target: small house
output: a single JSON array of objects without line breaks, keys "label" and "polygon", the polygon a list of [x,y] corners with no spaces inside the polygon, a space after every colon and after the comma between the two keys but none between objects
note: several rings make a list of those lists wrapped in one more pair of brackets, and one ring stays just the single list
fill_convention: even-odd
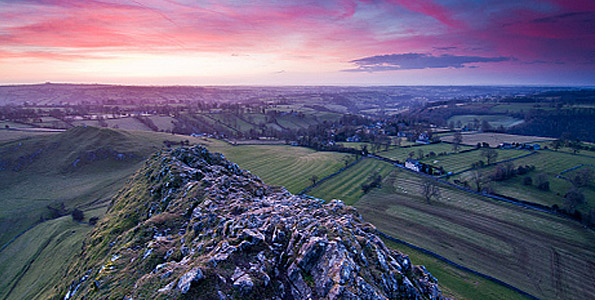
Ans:
[{"label": "small house", "polygon": [[419,161],[411,158],[408,158],[405,163],[405,167],[408,169],[418,172],[420,172],[422,165]]}]

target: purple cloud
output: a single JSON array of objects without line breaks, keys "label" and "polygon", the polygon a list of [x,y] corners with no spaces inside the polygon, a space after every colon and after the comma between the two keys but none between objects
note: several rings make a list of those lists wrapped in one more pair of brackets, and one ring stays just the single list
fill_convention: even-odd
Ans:
[{"label": "purple cloud", "polygon": [[503,62],[514,60],[510,57],[491,57],[469,56],[459,56],[446,54],[438,56],[434,56],[430,54],[418,53],[407,53],[403,54],[378,55],[349,61],[357,66],[357,68],[344,70],[342,71],[351,72],[372,72],[398,70],[426,69],[445,68],[464,68],[467,64],[478,63]]}]

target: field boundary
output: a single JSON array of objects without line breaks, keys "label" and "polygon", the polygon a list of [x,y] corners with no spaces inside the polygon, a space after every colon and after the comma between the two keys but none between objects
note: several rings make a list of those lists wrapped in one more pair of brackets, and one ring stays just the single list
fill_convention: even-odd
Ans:
[{"label": "field boundary", "polygon": [[403,244],[414,249],[422,252],[459,269],[473,274],[481,277],[488,280],[500,285],[504,286],[518,293],[528,297],[537,300],[541,299],[524,291],[503,281],[489,275],[478,272],[467,267],[463,266],[444,257],[436,253],[421,247],[417,246],[384,233],[376,229],[377,234],[391,241]]},{"label": "field boundary", "polygon": [[[580,220],[575,219],[567,215],[554,210],[547,207],[543,206],[533,203],[520,200],[515,198],[507,197],[501,197],[496,195],[478,192],[461,186],[441,179],[421,172],[417,172],[409,169],[388,158],[378,156],[374,155],[367,155],[369,157],[377,159],[391,163],[396,167],[406,171],[420,175],[463,191],[488,198],[493,200],[500,201],[515,205],[523,208],[530,209],[546,213],[567,219],[575,221],[583,225]],[[595,227],[586,225],[586,227],[592,230],[595,230]]]},{"label": "field boundary", "polygon": [[443,175],[438,177],[439,178],[444,178],[450,176],[454,176],[467,172],[474,170],[481,169],[493,166],[500,164],[509,162],[524,158],[525,158],[532,155],[537,154],[537,151],[533,151],[529,153],[518,157],[512,158],[506,160],[500,161],[481,167],[474,167],[450,174]]},{"label": "field boundary", "polygon": [[344,167],[333,173],[317,181],[313,184],[307,187],[303,190],[296,195],[304,195],[304,194],[320,184],[339,174],[353,166],[365,158],[361,157],[350,163]]}]

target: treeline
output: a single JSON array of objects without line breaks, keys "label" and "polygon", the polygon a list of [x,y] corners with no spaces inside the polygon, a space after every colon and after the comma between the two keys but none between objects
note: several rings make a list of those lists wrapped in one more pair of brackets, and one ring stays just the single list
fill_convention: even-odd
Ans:
[{"label": "treeline", "polygon": [[547,111],[545,110],[532,110],[524,115],[525,122],[507,130],[511,133],[525,135],[553,137],[557,138],[566,134],[569,138],[593,142],[595,141],[595,114],[595,109],[581,108],[583,109],[568,109]]}]

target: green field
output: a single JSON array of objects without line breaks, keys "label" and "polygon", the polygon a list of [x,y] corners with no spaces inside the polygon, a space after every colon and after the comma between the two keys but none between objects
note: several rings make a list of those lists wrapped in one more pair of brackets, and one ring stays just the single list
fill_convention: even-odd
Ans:
[{"label": "green field", "polygon": [[[354,203],[366,221],[373,223],[381,231],[433,251],[467,267],[497,278],[541,298],[557,298],[563,295],[570,299],[581,299],[582,295],[595,293],[595,287],[582,284],[581,278],[592,276],[589,264],[595,263],[595,233],[576,222],[548,214],[524,209],[508,204],[471,194],[446,186],[440,186],[441,198],[428,203],[420,194],[421,176],[395,168],[384,180],[381,189],[375,189],[357,200],[357,194],[345,192],[351,178],[364,178],[377,168],[367,167],[361,162],[338,176],[320,185],[308,194],[325,199],[347,197],[348,203]],[[429,262],[429,270],[440,279],[447,292],[458,297],[477,299],[509,299],[511,291],[491,283],[492,289],[475,289],[481,283],[475,279],[469,279],[470,274],[453,276],[439,274],[453,274],[453,268],[426,256],[422,262],[412,260],[419,265]],[[360,184],[361,179],[352,184]]]},{"label": "green field", "polygon": [[462,126],[473,123],[476,119],[480,125],[484,120],[487,121],[490,126],[494,128],[498,128],[501,126],[507,128],[520,124],[524,122],[522,119],[518,119],[510,116],[504,115],[457,115],[448,119],[447,123],[453,122],[454,124],[458,124],[458,122],[461,122]]},{"label": "green field", "polygon": [[504,104],[499,104],[492,107],[491,111],[495,113],[511,113],[526,112],[537,109],[540,110],[554,110],[556,107],[545,104],[531,103],[502,103]]},{"label": "green field", "polygon": [[297,193],[313,183],[309,179],[314,175],[320,179],[335,172],[344,166],[343,158],[347,157],[352,160],[350,155],[333,152],[318,152],[307,148],[282,145],[250,145],[230,146],[226,144],[218,143],[207,145],[209,150],[223,153],[230,160],[236,163],[242,168],[249,170],[254,174],[258,176],[266,183],[272,185],[280,185],[286,187],[291,193]]},{"label": "green field", "polygon": [[[423,151],[424,156],[429,154],[433,152],[438,155],[445,153],[453,153],[453,149],[451,144],[443,143],[436,143],[438,144],[423,145],[412,147],[403,147],[377,153],[380,156],[394,160],[397,160],[403,162],[409,157],[410,153],[413,153],[413,157],[417,159],[418,157],[419,150]],[[459,151],[470,149],[473,147],[461,145]]]},{"label": "green field", "polygon": [[[481,156],[481,150],[455,154],[433,158],[427,158],[421,161],[423,162],[438,167],[443,167],[446,172],[458,172],[466,169],[471,168],[471,164],[481,160],[486,164],[487,160]],[[522,156],[531,153],[527,151],[510,149],[511,150],[506,150],[496,149],[498,156],[494,162],[498,162]]]},{"label": "green field", "polygon": [[[528,143],[532,144],[547,141],[553,140],[552,138],[533,136],[528,136],[508,134],[501,133],[485,132],[475,132],[471,133],[463,133],[463,139],[462,144],[474,146],[478,143],[487,143],[492,146],[497,146],[503,143],[522,143],[520,144]],[[452,142],[453,138],[453,134],[445,136],[440,139],[444,141]]]},{"label": "green field", "polygon": [[373,174],[378,174],[385,178],[391,171],[394,167],[392,164],[374,159],[365,158],[353,166],[349,170],[349,172],[343,172],[311,190],[307,193],[310,195],[325,200],[340,199],[350,206],[357,201],[360,197],[364,195],[362,188],[361,189],[362,184],[367,184],[373,180],[368,177]]},{"label": "green field", "polygon": [[[535,170],[523,176],[518,176],[502,182],[492,182],[492,186],[496,193],[522,200],[549,206],[556,204],[561,208],[563,204],[563,198],[572,185],[569,181],[555,177],[563,171],[581,164],[586,165],[595,165],[595,158],[586,157],[562,152],[547,151],[539,150],[536,154],[516,160],[512,163],[516,166],[526,165],[535,166]],[[527,186],[523,185],[522,181],[524,177],[531,176],[534,183],[539,173],[544,173],[550,183],[550,191],[540,191],[535,185]],[[586,203],[578,207],[579,211],[584,214],[588,213],[590,208],[595,207],[595,189],[593,183],[592,185],[581,189],[585,197]],[[453,178],[461,180],[470,180],[470,173],[466,172]],[[480,170],[485,174],[491,174],[495,167],[490,167]],[[572,171],[563,175],[570,178],[574,175]],[[512,151],[510,150],[499,150],[502,151]]]},{"label": "green field", "polygon": [[531,299],[506,287],[465,271],[461,270],[431,256],[420,251],[403,244],[397,243],[384,239],[385,244],[390,248],[407,254],[414,265],[423,265],[434,277],[438,278],[438,284],[444,296],[454,299],[480,299],[485,300],[516,299]]},{"label": "green field", "polygon": [[377,189],[362,197],[355,205],[364,218],[386,233],[430,250],[477,271],[493,276],[541,298],[558,298],[563,295],[569,299],[584,299],[582,296],[595,294],[595,287],[583,284],[582,278],[590,278],[592,272],[589,265],[595,263],[595,234],[590,230],[573,221],[479,197],[446,186],[440,187],[442,196],[440,200],[429,203],[419,196],[420,186],[420,177],[410,172],[395,170],[383,183],[382,189]]}]

